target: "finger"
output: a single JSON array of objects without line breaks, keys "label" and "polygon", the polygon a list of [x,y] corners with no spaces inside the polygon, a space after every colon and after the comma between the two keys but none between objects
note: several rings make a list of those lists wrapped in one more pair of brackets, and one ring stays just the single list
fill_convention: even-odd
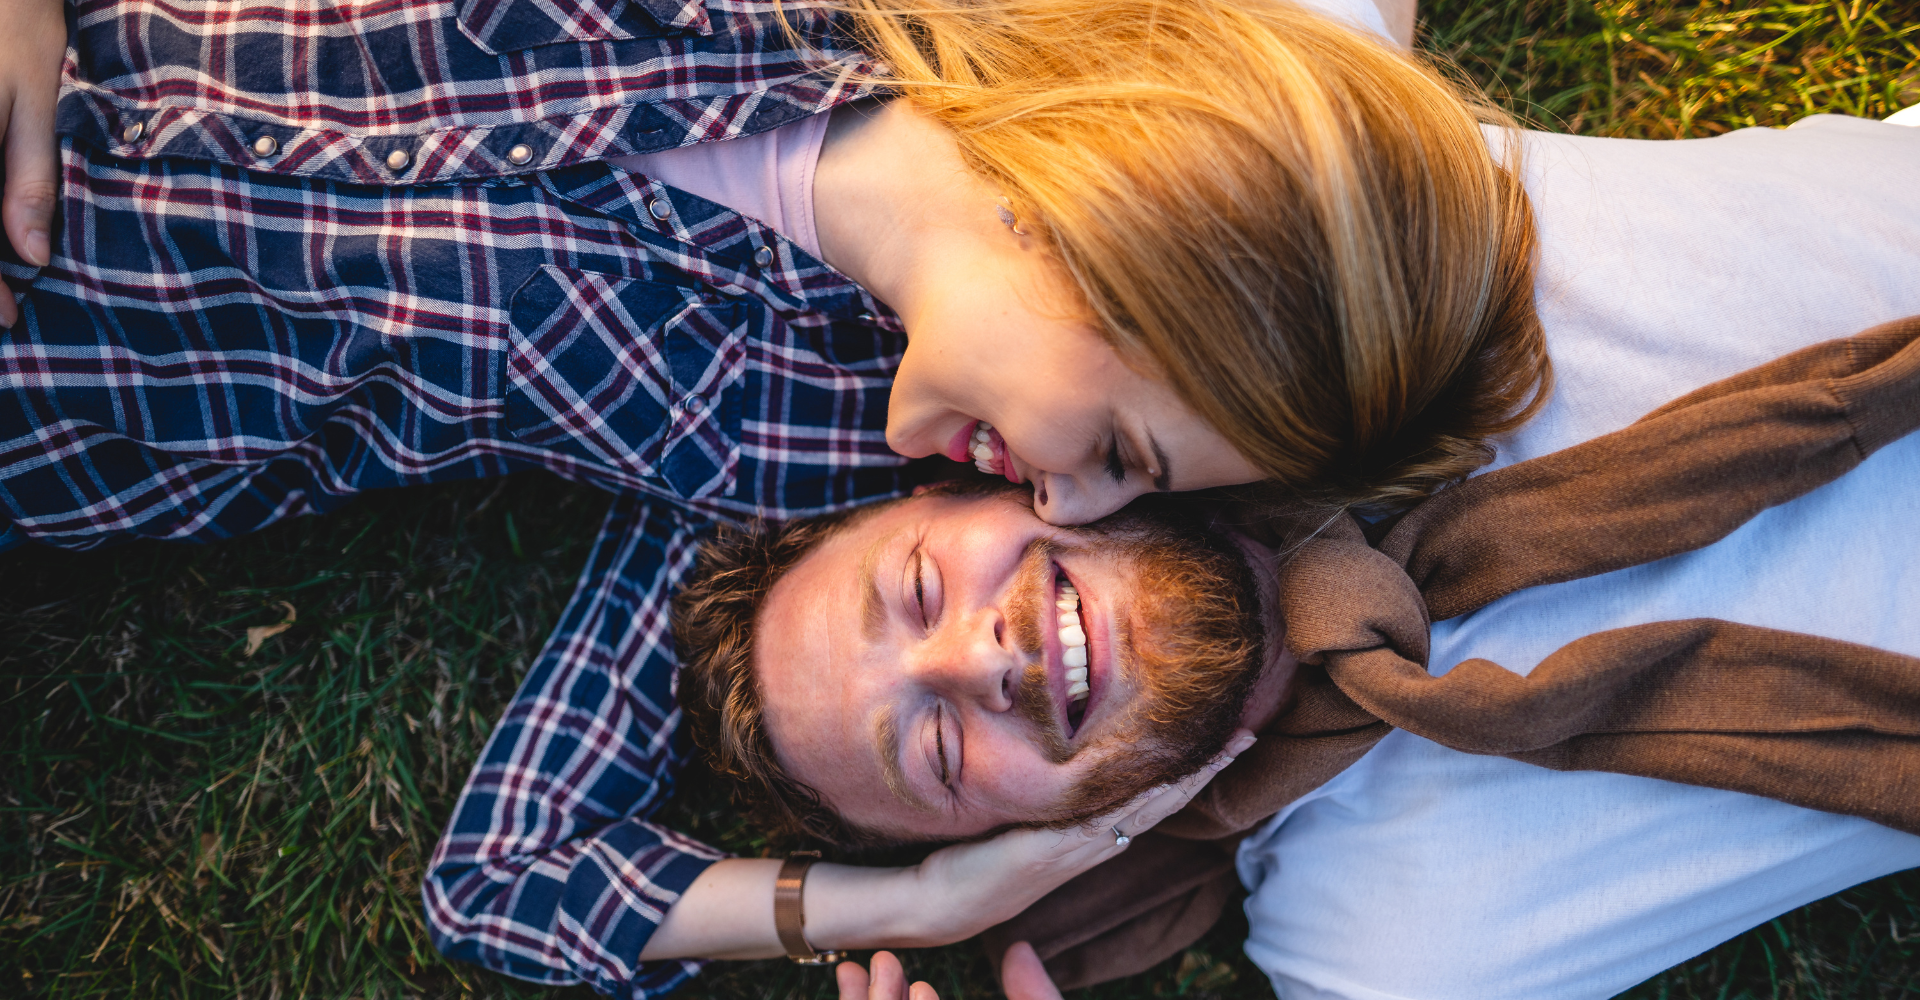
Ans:
[{"label": "finger", "polygon": [[835,974],[841,1000],[867,1000],[869,992],[869,978],[866,968],[854,961],[842,961],[835,966]]},{"label": "finger", "polygon": [[50,260],[50,233],[57,197],[57,145],[54,133],[60,62],[55,54],[15,78],[23,84],[0,100],[5,106],[5,121],[0,126],[0,141],[4,141],[5,194],[0,195],[0,217],[4,217],[4,230],[16,253],[34,266],[45,266]]},{"label": "finger", "polygon": [[11,329],[19,322],[19,308],[16,303],[14,291],[2,281],[0,281],[0,327]]},{"label": "finger", "polygon": [[1011,946],[1003,957],[1001,969],[1002,986],[1009,1000],[1061,1000],[1061,995],[1034,949],[1028,942],[1020,941]]},{"label": "finger", "polygon": [[870,964],[871,984],[868,993],[869,1000],[908,1000],[908,988],[903,966],[891,952],[881,951],[875,953]]},{"label": "finger", "polygon": [[928,982],[920,981],[912,984],[909,995],[909,1000],[938,1000],[938,994]]},{"label": "finger", "polygon": [[35,266],[46,266],[50,260],[50,236],[57,195],[57,155],[53,132],[53,102],[50,95],[17,94],[4,133],[6,178],[0,216],[4,216],[6,236],[20,257]]}]

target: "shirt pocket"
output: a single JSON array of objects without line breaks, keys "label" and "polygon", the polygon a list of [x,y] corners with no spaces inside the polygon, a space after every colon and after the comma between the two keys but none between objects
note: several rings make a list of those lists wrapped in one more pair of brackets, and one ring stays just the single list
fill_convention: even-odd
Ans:
[{"label": "shirt pocket", "polygon": [[622,478],[638,477],[683,499],[731,495],[735,486],[748,338],[755,313],[746,305],[700,289],[545,265],[522,285],[512,300],[505,417],[507,433],[523,444],[562,454]]},{"label": "shirt pocket", "polygon": [[566,42],[617,41],[685,34],[709,36],[713,29],[703,0],[460,0],[457,17],[461,30],[488,54],[498,55]]}]

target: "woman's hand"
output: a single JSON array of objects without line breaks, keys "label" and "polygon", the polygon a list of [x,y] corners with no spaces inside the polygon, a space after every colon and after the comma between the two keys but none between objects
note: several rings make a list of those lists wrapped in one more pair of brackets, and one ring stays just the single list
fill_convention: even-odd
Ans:
[{"label": "woman's hand", "polygon": [[1253,744],[1255,737],[1243,729],[1211,764],[1185,779],[1146,793],[1118,810],[1077,828],[1011,831],[977,843],[955,845],[932,853],[916,867],[894,872],[845,866],[818,866],[807,887],[807,937],[816,948],[929,947],[961,940],[1013,917],[1063,883],[1122,852],[1114,830],[1136,837],[1186,805],[1220,769]]},{"label": "woman's hand", "polygon": [[[50,261],[50,235],[57,196],[57,146],[54,136],[54,113],[66,43],[66,29],[60,0],[0,0],[0,39],[4,39],[9,54],[0,63],[0,162],[4,162],[4,195],[0,197],[0,218],[4,218],[4,231],[17,256],[36,266],[44,266]],[[18,320],[18,308],[12,293],[0,292],[0,325],[11,326]]]},{"label": "woman's hand", "polygon": [[[961,940],[1012,917],[1063,883],[1124,850],[1116,841],[1114,828],[1136,837],[1186,805],[1216,773],[1255,742],[1252,734],[1242,729],[1211,764],[1185,779],[1145,794],[1124,807],[1081,827],[1058,830],[1015,830],[981,842],[942,848],[911,868],[887,868],[821,863],[812,867],[805,882],[803,903],[806,939],[813,948],[823,950],[937,946]],[[773,957],[784,953],[773,923],[773,889],[781,863],[778,859],[727,859],[709,866],[674,903],[641,952],[641,961],[695,957],[744,959]]]},{"label": "woman's hand", "polygon": [[[873,956],[871,970],[863,968],[856,962],[843,962],[836,966],[835,972],[841,1000],[938,1000],[936,991],[926,981],[915,982],[909,987],[900,962],[890,952],[880,951]],[[1001,981],[1008,1000],[1063,1000],[1032,945],[1022,941],[1009,947],[1001,963]]]}]

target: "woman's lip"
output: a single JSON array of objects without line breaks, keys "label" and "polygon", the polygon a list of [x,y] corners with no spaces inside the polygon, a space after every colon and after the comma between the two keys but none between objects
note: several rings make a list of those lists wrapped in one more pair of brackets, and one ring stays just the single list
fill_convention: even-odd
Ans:
[{"label": "woman's lip", "polygon": [[971,463],[970,449],[972,436],[979,423],[978,419],[967,423],[952,437],[945,451],[945,456],[956,462]]},{"label": "woman's lip", "polygon": [[1026,480],[1022,477],[1016,467],[1009,449],[1005,445],[1004,440],[995,433],[994,440],[998,460],[1004,476],[1012,483],[1017,485],[1024,484]]}]

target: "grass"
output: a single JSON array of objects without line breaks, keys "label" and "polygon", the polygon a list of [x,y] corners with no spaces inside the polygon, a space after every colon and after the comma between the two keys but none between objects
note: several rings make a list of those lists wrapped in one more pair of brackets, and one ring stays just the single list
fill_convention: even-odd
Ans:
[{"label": "grass", "polygon": [[[81,555],[25,550],[0,562],[0,995],[40,997],[214,997],[589,996],[584,990],[548,991],[441,960],[426,941],[417,898],[421,867],[477,750],[562,606],[606,500],[591,490],[535,476],[369,497],[331,518],[301,521],[210,548],[146,545]],[[1630,137],[1701,136],[1826,110],[1877,117],[1920,99],[1920,3],[1683,4],[1443,0],[1424,9],[1424,38],[1498,98],[1543,127]],[[1869,883],[1777,919],[1634,989],[1634,998],[1883,998],[1920,996],[1920,872]],[[1088,992],[1087,999],[1271,997],[1264,979],[1237,950],[1245,931],[1230,918],[1188,953],[1145,975]],[[718,965],[681,995],[748,998],[827,995],[827,976],[772,962]],[[995,993],[977,948],[966,944],[909,955],[910,966],[952,1000]],[[758,845],[701,780],[689,781],[666,819],[706,839],[749,852]],[[248,632],[292,621],[249,653]]]}]

